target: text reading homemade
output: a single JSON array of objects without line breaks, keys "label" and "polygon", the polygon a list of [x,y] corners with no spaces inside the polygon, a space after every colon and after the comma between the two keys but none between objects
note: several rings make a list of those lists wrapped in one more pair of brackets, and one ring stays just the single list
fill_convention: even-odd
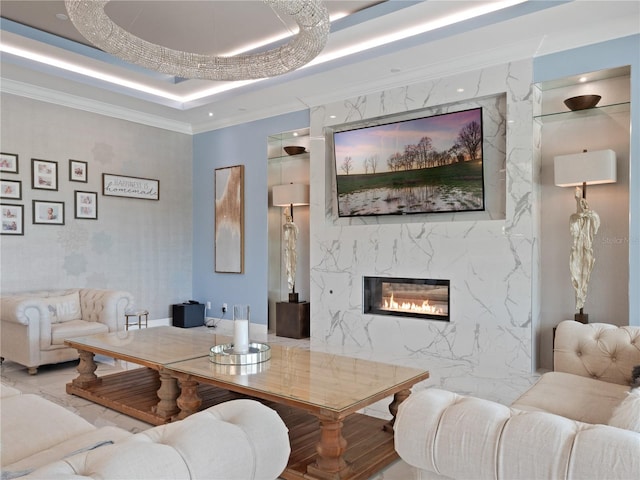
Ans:
[{"label": "text reading homemade", "polygon": [[154,200],[159,200],[159,180],[125,176],[103,173],[103,195],[108,196],[115,196]]}]

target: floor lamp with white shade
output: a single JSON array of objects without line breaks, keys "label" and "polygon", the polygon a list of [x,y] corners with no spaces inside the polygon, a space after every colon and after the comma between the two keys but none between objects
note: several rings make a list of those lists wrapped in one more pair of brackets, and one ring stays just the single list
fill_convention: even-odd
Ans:
[{"label": "floor lamp with white shade", "polygon": [[570,216],[570,230],[572,237],[572,243],[569,263],[572,283],[575,291],[576,307],[579,312],[575,314],[575,320],[584,323],[588,323],[588,314],[584,313],[584,305],[586,300],[589,281],[595,260],[593,249],[593,242],[600,226],[600,216],[590,208],[586,199],[587,185],[596,185],[616,182],[616,156],[613,150],[608,149],[575,154],[563,155],[554,157],[554,184],[563,187],[575,187],[575,197],[577,204],[577,211]]},{"label": "floor lamp with white shade", "polygon": [[285,207],[284,212],[285,222],[283,225],[283,242],[285,266],[286,270],[289,293],[289,302],[294,303],[298,303],[298,294],[295,290],[295,284],[297,260],[297,248],[298,226],[294,223],[293,212],[293,206],[309,205],[309,185],[289,183],[291,184],[278,185],[274,186],[272,192],[272,202],[274,206]]}]

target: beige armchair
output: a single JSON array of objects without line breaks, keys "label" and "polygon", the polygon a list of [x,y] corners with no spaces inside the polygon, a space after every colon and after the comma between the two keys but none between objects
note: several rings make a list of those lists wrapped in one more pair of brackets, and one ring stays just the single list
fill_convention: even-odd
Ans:
[{"label": "beige armchair", "polygon": [[555,338],[554,359],[555,371],[544,373],[537,382],[508,407],[491,401],[431,388],[413,394],[400,405],[394,429],[396,450],[401,458],[416,469],[416,477],[422,479],[539,479],[637,479],[640,471],[640,423],[638,419],[640,399],[636,393],[629,393],[634,366],[640,365],[640,326],[617,326],[603,323],[585,324],[566,320],[558,325]]},{"label": "beige armchair", "polygon": [[0,298],[1,354],[3,360],[7,359],[26,366],[30,374],[36,374],[40,365],[64,362],[79,358],[76,350],[65,346],[64,339],[124,329],[124,311],[133,304],[133,297],[128,292],[85,288],[64,290],[32,292],[4,295]]}]

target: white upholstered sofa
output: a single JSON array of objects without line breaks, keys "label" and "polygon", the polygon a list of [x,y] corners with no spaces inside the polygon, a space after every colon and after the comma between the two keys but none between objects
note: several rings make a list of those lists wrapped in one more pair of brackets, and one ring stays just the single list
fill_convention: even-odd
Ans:
[{"label": "white upholstered sofa", "polygon": [[61,406],[32,394],[23,394],[10,386],[2,385],[0,402],[2,479],[38,480],[55,479],[102,479],[137,480],[152,479],[255,480],[272,480],[278,477],[287,465],[290,449],[287,428],[276,412],[256,401],[243,399],[226,402],[194,414],[183,420],[152,428],[137,434],[112,426],[98,428]]},{"label": "white upholstered sofa", "polygon": [[640,479],[640,388],[630,389],[633,368],[640,364],[640,327],[621,327],[605,324],[583,324],[567,320],[557,326],[554,351],[554,371],[546,373],[528,390],[509,407],[495,402],[431,388],[415,393],[400,405],[395,427],[396,449],[402,459],[416,468],[419,478],[493,479],[524,480],[549,479]]},{"label": "white upholstered sofa", "polygon": [[30,374],[35,374],[40,365],[64,362],[78,358],[78,351],[64,345],[64,339],[106,332],[112,332],[124,328],[124,311],[132,306],[133,298],[131,294],[123,291],[83,288],[75,289],[42,291],[25,293],[5,294],[0,299],[1,357],[26,366]]}]

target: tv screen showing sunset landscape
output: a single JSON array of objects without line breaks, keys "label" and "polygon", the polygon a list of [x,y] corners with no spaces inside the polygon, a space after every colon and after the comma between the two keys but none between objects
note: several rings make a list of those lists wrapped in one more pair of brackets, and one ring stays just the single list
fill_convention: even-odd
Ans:
[{"label": "tv screen showing sunset landscape", "polygon": [[340,217],[379,215],[395,215],[473,211],[484,211],[482,107],[463,111],[333,132],[338,213]]}]

